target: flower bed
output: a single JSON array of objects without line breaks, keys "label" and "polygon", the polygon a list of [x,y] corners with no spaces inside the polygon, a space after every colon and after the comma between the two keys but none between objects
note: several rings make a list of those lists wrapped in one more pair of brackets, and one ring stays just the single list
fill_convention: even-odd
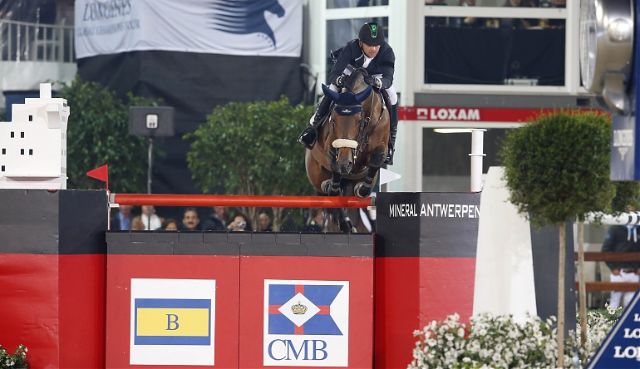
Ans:
[{"label": "flower bed", "polygon": [[[439,322],[433,321],[421,330],[414,332],[418,340],[413,351],[413,360],[407,369],[463,369],[536,368],[545,369],[554,367],[556,358],[555,317],[544,321],[537,317],[529,316],[524,322],[517,322],[510,316],[496,316],[485,314],[472,317],[469,324],[461,323],[458,315],[454,314]],[[565,368],[582,368],[580,357],[590,358],[595,352],[619,317],[622,310],[607,309],[599,311],[591,311],[588,315],[588,333],[586,349],[582,351],[579,347],[579,324],[577,331],[571,331],[565,344]]]},{"label": "flower bed", "polygon": [[27,355],[28,349],[23,345],[18,345],[18,346],[13,354],[11,354],[0,344],[0,369],[26,369],[29,367],[27,361]]}]

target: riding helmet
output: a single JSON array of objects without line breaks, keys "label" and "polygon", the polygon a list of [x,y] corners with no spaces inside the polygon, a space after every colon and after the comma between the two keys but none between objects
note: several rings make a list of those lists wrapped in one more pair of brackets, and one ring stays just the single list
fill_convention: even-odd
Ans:
[{"label": "riding helmet", "polygon": [[375,46],[381,45],[384,41],[384,36],[383,31],[379,24],[375,22],[369,22],[364,24],[361,28],[359,32],[359,40],[364,43],[368,45]]}]

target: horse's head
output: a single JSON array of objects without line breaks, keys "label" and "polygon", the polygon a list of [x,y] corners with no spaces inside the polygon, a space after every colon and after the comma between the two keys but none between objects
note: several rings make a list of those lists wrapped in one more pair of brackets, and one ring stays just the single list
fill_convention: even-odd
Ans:
[{"label": "horse's head", "polygon": [[[372,90],[370,86],[363,84],[362,88],[356,87],[349,91],[341,92],[335,92],[325,85],[322,86],[325,95],[334,101],[335,105],[330,117],[330,124],[333,124],[333,140],[331,144],[336,153],[335,157],[338,171],[342,174],[350,174],[355,164],[357,158],[358,140],[358,135],[364,122],[363,103],[371,94]],[[348,86],[361,86],[355,82],[359,80],[357,74],[352,74],[352,78],[349,79]]]}]

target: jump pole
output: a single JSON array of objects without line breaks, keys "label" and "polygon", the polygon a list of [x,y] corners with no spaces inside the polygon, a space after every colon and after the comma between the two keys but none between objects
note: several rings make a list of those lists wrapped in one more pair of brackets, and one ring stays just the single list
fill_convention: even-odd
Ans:
[{"label": "jump pole", "polygon": [[299,208],[366,208],[374,206],[375,197],[362,198],[354,197],[326,196],[284,196],[262,195],[210,195],[188,194],[110,194],[110,204],[127,205],[181,206],[207,207],[218,206],[243,207],[276,207]]}]

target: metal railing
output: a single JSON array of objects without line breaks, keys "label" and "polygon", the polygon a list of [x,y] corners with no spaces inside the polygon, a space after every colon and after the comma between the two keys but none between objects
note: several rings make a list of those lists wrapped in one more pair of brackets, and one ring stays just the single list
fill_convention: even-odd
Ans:
[{"label": "metal railing", "polygon": [[70,63],[75,62],[74,35],[74,27],[61,24],[56,25],[15,21],[0,19],[0,61],[32,61],[47,62]]},{"label": "metal railing", "polygon": [[[640,262],[640,252],[584,252],[585,261],[590,262]],[[632,292],[640,289],[640,283],[624,282],[592,281],[590,282],[586,282],[586,289],[588,292],[601,291],[621,291]],[[578,254],[574,253],[575,260],[578,260]],[[578,282],[575,282],[576,290],[578,289]]]}]

